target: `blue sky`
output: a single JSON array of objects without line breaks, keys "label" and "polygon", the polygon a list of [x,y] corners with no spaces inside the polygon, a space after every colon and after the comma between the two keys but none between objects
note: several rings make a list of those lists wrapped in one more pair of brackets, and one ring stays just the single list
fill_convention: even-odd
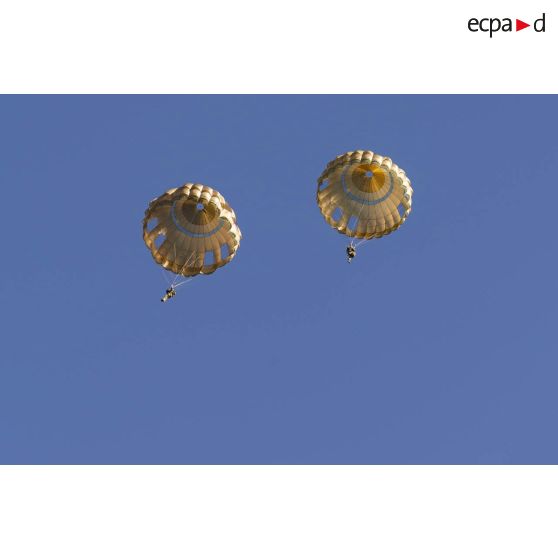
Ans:
[{"label": "blue sky", "polygon": [[[0,98],[0,132],[4,254],[0,284],[0,463],[349,463],[558,463],[556,335],[557,281],[555,208],[558,201],[557,97],[553,96],[28,96]],[[196,278],[165,306],[158,302],[166,283],[142,241],[141,218],[150,199],[189,180],[217,188],[234,208],[244,236],[235,260],[211,276]],[[351,266],[344,261],[345,238],[328,227],[315,204],[316,180],[330,158],[352,149],[370,149],[391,157],[409,175],[414,189],[413,212],[400,231],[364,246]]]}]

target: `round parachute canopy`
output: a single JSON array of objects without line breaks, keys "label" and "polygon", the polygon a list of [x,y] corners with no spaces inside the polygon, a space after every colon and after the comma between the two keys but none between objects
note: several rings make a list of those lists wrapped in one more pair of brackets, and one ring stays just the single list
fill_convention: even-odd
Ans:
[{"label": "round parachute canopy", "polygon": [[201,274],[209,274],[231,261],[235,255],[240,243],[241,233],[236,223],[235,213],[220,193],[209,187],[199,184],[188,183],[180,187],[172,189],[150,202],[143,220],[143,237],[146,244],[156,262],[174,273],[189,277]]},{"label": "round parachute canopy", "polygon": [[369,151],[352,151],[339,156],[328,164],[318,181],[317,201],[320,209],[327,222],[341,233],[354,238],[367,239],[378,238],[397,230],[406,219],[411,211],[412,193],[411,184],[404,171],[394,164],[391,159]]}]

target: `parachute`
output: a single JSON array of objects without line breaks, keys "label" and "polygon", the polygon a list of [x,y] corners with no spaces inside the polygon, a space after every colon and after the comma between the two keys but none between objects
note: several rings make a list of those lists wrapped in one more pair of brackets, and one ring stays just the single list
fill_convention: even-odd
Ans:
[{"label": "parachute", "polygon": [[[233,210],[218,191],[201,184],[188,183],[178,188],[173,188],[151,201],[143,219],[143,238],[155,261],[164,268],[179,276],[192,277],[200,274],[209,275],[232,260],[236,253],[242,236]],[[171,289],[178,285],[172,284]]]},{"label": "parachute", "polygon": [[[413,192],[410,181],[403,170],[393,163],[391,159],[370,151],[352,151],[339,156],[329,163],[318,180],[317,203],[328,224],[341,233],[353,239],[362,239],[360,243],[373,238],[379,238],[398,229],[410,214]],[[355,248],[354,240],[351,240],[350,247]],[[354,256],[354,252],[348,258],[349,263]]]}]

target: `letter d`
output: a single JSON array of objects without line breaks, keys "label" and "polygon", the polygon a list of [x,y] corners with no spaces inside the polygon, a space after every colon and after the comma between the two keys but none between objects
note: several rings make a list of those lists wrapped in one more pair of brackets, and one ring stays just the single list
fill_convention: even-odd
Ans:
[{"label": "letter d", "polygon": [[[545,13],[543,13],[541,18],[538,19],[534,21],[533,27],[536,32],[545,32]],[[538,27],[539,23],[540,22],[542,23],[542,27],[540,28]]]}]

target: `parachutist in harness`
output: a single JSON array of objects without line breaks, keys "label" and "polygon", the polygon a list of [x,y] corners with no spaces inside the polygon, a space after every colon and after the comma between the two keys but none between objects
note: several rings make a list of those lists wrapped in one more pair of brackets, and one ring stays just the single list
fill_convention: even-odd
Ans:
[{"label": "parachutist in harness", "polygon": [[356,249],[354,246],[350,245],[346,248],[347,258],[348,263],[351,263],[352,259],[356,256]]},{"label": "parachutist in harness", "polygon": [[171,287],[167,289],[165,294],[163,298],[161,298],[161,302],[165,302],[176,295],[176,290],[172,287]]}]

